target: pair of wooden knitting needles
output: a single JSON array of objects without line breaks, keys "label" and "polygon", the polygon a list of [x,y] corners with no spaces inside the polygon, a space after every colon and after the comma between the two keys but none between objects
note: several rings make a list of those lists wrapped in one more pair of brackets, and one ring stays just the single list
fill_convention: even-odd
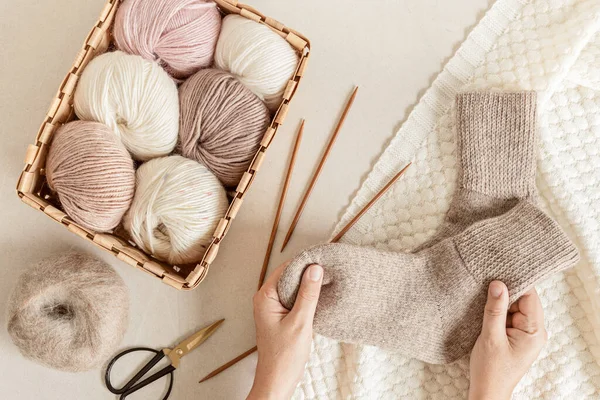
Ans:
[{"label": "pair of wooden knitting needles", "polygon": [[[297,209],[294,217],[286,235],[281,248],[282,253],[293,234],[314,187],[317,181],[345,120],[357,94],[358,86],[357,86],[350,97],[326,148]],[[296,136],[296,139],[289,163],[276,214],[271,232],[260,275],[257,290],[263,285],[268,267],[282,212],[295,163],[296,157],[302,138],[305,122],[306,121],[302,120]]]},{"label": "pair of wooden knitting needles", "polygon": [[[264,259],[259,279],[258,290],[262,286],[265,278],[281,216],[286,197],[289,184],[294,167],[297,153],[302,138],[305,122],[306,121],[302,120],[296,136],[296,139],[288,167],[270,237]],[[316,170],[312,177],[294,217],[293,221],[286,235],[281,251],[283,250],[291,237],[323,167],[356,96],[358,87],[356,87],[347,103],[333,134],[324,152]],[[352,218],[350,222],[343,227],[330,242],[335,243],[339,241],[354,225],[387,191],[404,173],[411,164],[411,162],[400,171]],[[201,383],[219,374],[258,350],[255,346],[224,364],[210,373],[200,380]]]}]

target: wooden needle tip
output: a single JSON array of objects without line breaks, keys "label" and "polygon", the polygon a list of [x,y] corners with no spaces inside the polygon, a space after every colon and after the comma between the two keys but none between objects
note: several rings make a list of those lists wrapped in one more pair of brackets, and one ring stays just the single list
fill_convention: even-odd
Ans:
[{"label": "wooden needle tip", "polygon": [[206,381],[219,374],[235,364],[248,356],[258,350],[255,345],[254,347],[250,349],[228,362],[210,373],[200,380],[199,383],[205,382]]},{"label": "wooden needle tip", "polygon": [[348,224],[341,229],[338,233],[331,241],[331,243],[335,243],[339,241],[353,226],[371,207],[374,204],[383,196],[386,192],[405,172],[412,163],[410,162],[400,171],[374,196],[354,217]]}]

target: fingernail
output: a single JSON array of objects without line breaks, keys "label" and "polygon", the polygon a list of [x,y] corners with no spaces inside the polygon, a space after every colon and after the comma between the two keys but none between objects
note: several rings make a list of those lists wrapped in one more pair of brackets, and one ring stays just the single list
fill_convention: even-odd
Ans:
[{"label": "fingernail", "polygon": [[323,272],[323,270],[321,266],[317,265],[313,265],[309,267],[309,279],[316,282],[320,280],[322,276]]},{"label": "fingernail", "polygon": [[503,290],[503,285],[499,282],[493,281],[495,282],[490,283],[489,290],[490,293],[493,297],[498,298],[502,296]]}]

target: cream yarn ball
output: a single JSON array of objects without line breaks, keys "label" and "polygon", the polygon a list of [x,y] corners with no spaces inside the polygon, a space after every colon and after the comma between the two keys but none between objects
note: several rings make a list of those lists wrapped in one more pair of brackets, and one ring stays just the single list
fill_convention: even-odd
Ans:
[{"label": "cream yarn ball", "polygon": [[240,81],[262,99],[263,99],[271,111],[276,110],[282,101],[282,97],[288,82],[292,77],[299,61],[299,56],[287,41],[264,25],[236,14],[230,14],[223,19],[221,30],[215,53],[215,65],[236,75]]},{"label": "cream yarn ball", "polygon": [[146,252],[172,264],[182,264],[200,261],[212,239],[212,235],[221,217],[223,217],[228,207],[228,200],[224,189],[217,178],[203,165],[179,155],[154,159],[141,165],[136,174],[136,192],[130,209],[125,216],[124,225],[135,243]]},{"label": "cream yarn ball", "polygon": [[121,140],[136,160],[144,161],[171,153],[177,143],[179,119],[179,104],[176,84],[166,72],[157,64],[136,55],[130,55],[120,51],[116,51],[103,54],[94,58],[82,72],[74,97],[74,108],[79,119],[101,122],[110,127]]},{"label": "cream yarn ball", "polygon": [[90,256],[73,252],[43,260],[22,274],[18,280],[9,299],[7,310],[7,329],[14,343],[25,357],[49,367],[64,371],[75,372],[85,371],[101,366],[114,352],[124,336],[128,323],[129,302],[127,289],[123,281],[115,271],[107,264]]}]

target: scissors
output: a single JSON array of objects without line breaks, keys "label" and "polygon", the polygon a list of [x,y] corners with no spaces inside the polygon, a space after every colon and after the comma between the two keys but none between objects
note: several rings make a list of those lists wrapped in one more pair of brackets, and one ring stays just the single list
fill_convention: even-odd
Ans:
[{"label": "scissors", "polygon": [[[215,332],[225,319],[222,319],[202,329],[181,342],[172,349],[168,348],[158,350],[142,347],[131,348],[120,353],[113,358],[108,365],[105,375],[105,383],[109,391],[120,396],[121,400],[144,387],[165,376],[170,375],[169,385],[163,400],[167,400],[172,390],[173,382],[173,372],[179,367],[181,358],[196,348]],[[121,388],[115,388],[111,383],[110,375],[113,365],[122,357],[130,353],[140,351],[155,353],[155,356],[143,367],[138,371],[134,377]],[[149,371],[166,355],[170,359],[171,364],[138,383],[144,376]]]}]

